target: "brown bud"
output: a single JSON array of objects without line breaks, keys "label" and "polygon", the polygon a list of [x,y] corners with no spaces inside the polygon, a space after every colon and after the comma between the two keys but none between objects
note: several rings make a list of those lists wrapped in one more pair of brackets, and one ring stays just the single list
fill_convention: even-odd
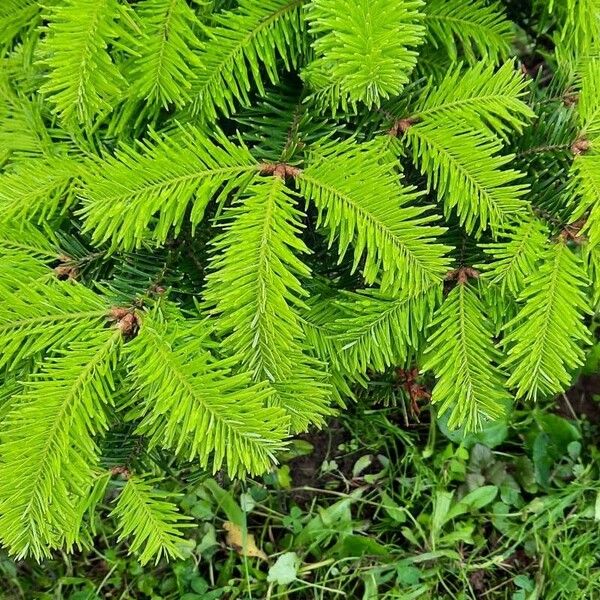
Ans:
[{"label": "brown bud", "polygon": [[403,134],[413,125],[418,121],[414,118],[403,118],[405,119],[400,119],[395,122],[388,132],[388,134],[394,137],[397,137]]},{"label": "brown bud", "polygon": [[122,319],[129,313],[128,309],[117,307],[115,307],[110,310],[109,314],[109,318],[110,318],[117,321]]},{"label": "brown bud", "polygon": [[297,177],[302,172],[299,168],[283,163],[264,163],[261,167],[260,174],[264,176],[270,175],[284,179]]},{"label": "brown bud", "polygon": [[119,307],[115,307],[110,310],[108,317],[109,319],[115,322],[117,327],[122,333],[124,337],[129,339],[135,337],[138,333],[140,324],[139,320],[134,311]]},{"label": "brown bud", "polygon": [[127,468],[123,466],[117,466],[110,469],[110,473],[114,476],[120,475],[121,476],[125,479],[129,479],[131,477],[131,473],[128,468]]},{"label": "brown bud", "polygon": [[565,241],[569,240],[578,245],[585,243],[586,239],[584,235],[581,235],[581,231],[586,223],[586,218],[584,217],[566,226],[563,230],[559,235],[559,239]]},{"label": "brown bud", "polygon": [[579,97],[577,93],[573,92],[568,92],[563,95],[563,102],[564,106],[569,108],[574,106],[578,103],[579,99]]},{"label": "brown bud", "polygon": [[150,291],[155,294],[160,295],[164,294],[166,292],[166,288],[164,286],[156,285],[152,287]]},{"label": "brown bud", "polygon": [[122,332],[125,337],[132,337],[137,332],[138,326],[138,321],[136,316],[132,313],[128,313],[128,314],[118,321],[118,327]]},{"label": "brown bud", "polygon": [[480,274],[477,270],[471,267],[461,267],[461,268],[454,270],[448,272],[445,277],[445,281],[456,281],[462,284],[466,283],[470,279],[475,279],[479,278]]},{"label": "brown bud", "polygon": [[73,280],[77,278],[78,274],[78,270],[76,266],[72,264],[61,264],[54,268],[55,276],[60,280]]},{"label": "brown bud", "polygon": [[572,144],[571,149],[572,153],[577,156],[586,153],[591,148],[591,144],[588,140],[584,139],[579,139]]}]

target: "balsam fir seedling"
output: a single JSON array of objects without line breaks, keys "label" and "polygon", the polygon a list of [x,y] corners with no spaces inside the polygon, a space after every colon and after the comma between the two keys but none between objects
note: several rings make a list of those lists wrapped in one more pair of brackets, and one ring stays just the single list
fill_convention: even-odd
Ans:
[{"label": "balsam fir seedling", "polygon": [[[531,402],[564,391],[582,360],[590,335],[587,325],[600,297],[600,8],[595,0],[538,2],[524,15],[520,3],[427,0],[193,0],[5,0],[0,8],[0,249],[3,267],[0,276],[0,541],[14,555],[41,558],[58,548],[69,550],[92,541],[95,509],[106,501],[141,561],[179,556],[184,525],[166,483],[172,465],[241,476],[268,472],[290,436],[323,425],[373,374],[388,370],[432,375],[431,404],[452,428],[475,429],[504,416],[513,401]],[[417,382],[421,402],[431,395]]]}]

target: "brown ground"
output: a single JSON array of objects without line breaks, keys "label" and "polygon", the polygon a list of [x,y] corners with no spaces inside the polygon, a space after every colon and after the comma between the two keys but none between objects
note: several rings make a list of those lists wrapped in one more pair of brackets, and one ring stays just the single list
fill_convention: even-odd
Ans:
[{"label": "brown ground", "polygon": [[582,376],[574,386],[564,394],[557,398],[558,410],[558,414],[569,419],[586,417],[592,424],[600,424],[600,400],[595,400],[594,396],[600,397],[600,375],[593,375],[589,376]]}]

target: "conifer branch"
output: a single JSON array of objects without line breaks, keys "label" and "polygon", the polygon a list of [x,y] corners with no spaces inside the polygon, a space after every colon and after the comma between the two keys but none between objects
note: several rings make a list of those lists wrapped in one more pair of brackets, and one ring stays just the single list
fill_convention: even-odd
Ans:
[{"label": "conifer branch", "polygon": [[507,349],[507,357],[502,366],[511,372],[507,386],[516,389],[517,396],[535,400],[564,390],[570,382],[572,371],[583,362],[584,353],[582,346],[589,343],[590,335],[582,320],[590,311],[584,290],[587,283],[580,259],[562,239],[548,249],[539,267],[525,280],[524,289],[520,297],[522,307],[518,315],[504,327],[507,333],[504,344]]},{"label": "conifer branch", "polygon": [[20,91],[14,88],[8,74],[0,72],[0,165],[4,165],[10,159],[16,156],[21,157],[31,157],[52,156],[59,146],[53,142],[43,120],[42,111],[43,104],[40,98],[32,100]]},{"label": "conifer branch", "polygon": [[143,320],[139,335],[126,346],[135,387],[138,391],[137,405],[131,412],[130,417],[141,420],[137,432],[149,437],[151,445],[169,448],[191,460],[196,458],[203,467],[211,467],[215,472],[224,465],[232,476],[248,473],[260,473],[268,470],[275,460],[274,453],[283,447],[283,439],[288,431],[289,419],[284,411],[277,407],[265,407],[273,391],[261,383],[253,385],[247,373],[233,374],[231,367],[237,362],[230,360],[216,360],[205,347],[208,330],[203,323],[178,331],[176,322],[170,327],[148,314]]},{"label": "conifer branch", "polygon": [[247,148],[233,144],[220,134],[212,138],[196,128],[186,127],[174,138],[155,135],[138,149],[134,147],[123,147],[115,156],[91,165],[84,176],[84,206],[81,212],[86,221],[85,230],[90,232],[97,243],[110,242],[112,246],[130,250],[139,247],[146,241],[163,244],[171,233],[177,234],[181,229],[188,210],[192,230],[201,221],[208,201],[225,199],[231,190],[243,188],[258,174],[261,168]]},{"label": "conifer branch", "polygon": [[61,3],[51,7],[47,16],[48,20],[47,35],[43,45],[44,64],[49,70],[48,76],[40,91],[48,97],[54,105],[54,110],[68,126],[77,123],[90,125],[98,113],[110,111],[126,83],[106,47],[121,37],[121,45],[128,36],[119,20],[123,10],[116,0],[66,0]]},{"label": "conifer branch", "polygon": [[600,136],[600,55],[587,59],[583,65],[579,84],[581,92],[578,96],[577,109],[577,113],[580,129],[580,135],[585,138],[596,139]]},{"label": "conifer branch", "polygon": [[73,532],[73,522],[77,520],[76,504],[79,495],[86,492],[93,477],[92,471],[97,460],[97,450],[92,436],[105,431],[108,425],[104,407],[110,403],[114,386],[112,375],[118,354],[119,337],[113,330],[90,329],[76,341],[68,345],[60,356],[46,360],[41,371],[32,376],[14,403],[0,433],[0,449],[3,459],[0,467],[0,538],[13,554],[22,557],[30,554],[39,559],[50,556],[49,549],[60,547],[66,532]]},{"label": "conifer branch", "polygon": [[140,50],[140,56],[134,59],[131,74],[136,80],[134,91],[137,97],[144,98],[153,105],[167,108],[171,104],[181,107],[191,99],[190,93],[196,70],[203,64],[197,54],[204,47],[197,34],[202,30],[202,25],[195,13],[184,0],[145,0],[138,5],[136,12],[142,26],[144,38]]},{"label": "conifer branch", "polygon": [[2,0],[0,14],[0,541],[12,555],[42,557],[92,544],[98,504],[120,492],[113,512],[121,537],[144,562],[182,557],[185,520],[163,490],[164,469],[224,470],[231,478],[270,472],[289,436],[322,425],[362,389],[403,389],[414,404],[430,394],[418,380],[418,363],[437,377],[430,401],[451,428],[477,429],[507,413],[511,395],[532,400],[561,392],[585,357],[591,303],[600,301],[600,56],[598,40],[598,0],[535,0],[533,17],[511,2],[509,21],[498,0],[86,0]]},{"label": "conifer branch", "polygon": [[[422,41],[424,29],[420,22],[422,15],[419,11],[423,3],[413,0],[311,0],[307,14],[310,31],[316,38],[313,44],[317,59],[304,70],[303,77],[321,94],[332,91],[348,97],[351,104],[362,102],[368,107],[379,106],[382,100],[399,94],[406,83],[417,62],[417,53],[415,49]],[[320,89],[322,79],[325,83],[325,91]]]},{"label": "conifer branch", "polygon": [[402,287],[409,293],[418,293],[442,278],[447,262],[444,256],[448,248],[434,241],[445,230],[430,224],[437,219],[425,211],[428,209],[415,206],[414,201],[417,196],[412,188],[401,187],[389,159],[383,160],[377,143],[361,145],[349,142],[342,144],[323,146],[310,157],[308,165],[297,178],[302,194],[313,202],[319,210],[319,223],[329,231],[330,246],[336,238],[341,258],[353,243],[354,269],[363,261],[362,271],[366,282],[372,283],[380,279],[382,290],[395,292]]},{"label": "conifer branch", "polygon": [[14,221],[7,219],[0,223],[0,256],[4,257],[8,253],[19,253],[28,257],[39,259],[47,263],[56,259],[59,253],[58,246],[51,232],[39,230],[30,224],[22,222],[21,220]]},{"label": "conifer branch", "polygon": [[10,274],[6,273],[0,280],[0,287],[6,290],[0,302],[0,366],[14,368],[23,361],[50,349],[60,349],[77,340],[85,337],[87,331],[104,322],[106,318],[107,307],[103,298],[73,281],[60,281],[47,278],[36,282],[28,282],[24,285],[17,271]]},{"label": "conifer branch", "polygon": [[498,1],[489,3],[481,0],[428,0],[424,8],[424,23],[426,27],[426,39],[437,49],[443,48],[452,62],[457,61],[461,52],[472,64],[482,57],[486,63],[495,62],[508,56],[511,43],[515,35],[513,26],[506,18]]},{"label": "conifer branch", "polygon": [[586,216],[586,223],[581,232],[588,236],[590,247],[594,248],[600,244],[600,153],[596,148],[593,152],[576,155],[572,166],[571,173],[576,192],[580,195],[579,202],[571,216],[572,221]]},{"label": "conifer branch", "polygon": [[16,39],[24,30],[36,27],[39,23],[40,12],[41,8],[37,0],[4,0],[0,9],[0,56],[10,49]]},{"label": "conifer branch", "polygon": [[15,163],[12,169],[0,175],[0,210],[6,220],[14,220],[18,219],[24,221],[32,220],[40,222],[48,220],[56,215],[63,214],[76,202],[76,195],[75,184],[80,171],[80,165],[69,157],[32,159]]},{"label": "conifer branch", "polygon": [[527,277],[533,273],[541,257],[546,251],[549,233],[544,223],[535,217],[523,218],[519,224],[510,226],[503,234],[507,241],[482,245],[485,253],[493,258],[492,262],[481,266],[484,271],[483,277],[495,285],[499,286],[502,294],[509,292],[516,298],[524,288]]},{"label": "conifer branch", "polygon": [[431,400],[433,404],[439,404],[439,415],[449,412],[448,427],[453,428],[464,426],[466,431],[478,431],[486,420],[500,418],[506,411],[506,406],[510,399],[505,387],[505,377],[495,365],[500,356],[492,341],[492,331],[485,317],[485,310],[475,288],[465,280],[469,276],[458,273],[458,283],[449,294],[436,314],[430,328],[433,332],[429,339],[422,371],[433,371],[437,377]]},{"label": "conifer branch", "polygon": [[574,156],[571,172],[574,192],[579,196],[579,200],[571,216],[574,221],[586,216],[586,222],[580,233],[587,236],[589,243],[589,252],[593,252],[600,243],[600,101],[600,57],[588,61],[583,68],[580,84],[581,90],[577,107],[577,115],[580,128],[579,137],[573,145],[571,149]]},{"label": "conifer branch", "polygon": [[138,476],[128,478],[118,497],[116,506],[110,515],[118,518],[120,539],[132,538],[129,551],[138,555],[142,566],[154,559],[156,565],[162,557],[174,559],[183,557],[181,546],[183,539],[183,530],[187,525],[188,518],[179,513],[178,509],[168,498],[174,496],[151,486],[152,481],[146,481]]},{"label": "conifer branch", "polygon": [[309,250],[300,238],[302,213],[295,207],[293,197],[284,182],[286,167],[278,165],[273,170],[274,178],[258,181],[246,189],[243,202],[230,212],[230,221],[224,234],[214,242],[216,253],[212,260],[205,297],[207,304],[218,317],[216,327],[223,340],[222,345],[227,354],[236,357],[240,365],[251,373],[255,381],[268,381],[276,391],[269,403],[285,408],[292,418],[292,432],[303,431],[311,424],[323,422],[323,415],[328,414],[329,391],[322,374],[323,366],[307,357],[304,352],[303,335],[296,311],[304,306],[302,298],[307,296],[300,279],[310,277],[310,271],[295,254],[307,254]]},{"label": "conifer branch", "polygon": [[304,24],[300,10],[305,0],[266,0],[258,4],[249,0],[241,0],[236,9],[215,16],[217,26],[210,31],[210,40],[200,58],[203,66],[192,86],[192,112],[208,121],[214,121],[219,111],[229,115],[237,104],[249,105],[249,89],[252,83],[261,94],[265,93],[263,72],[271,83],[279,82],[277,59],[281,58],[287,70],[296,65],[304,44]]},{"label": "conifer branch", "polygon": [[529,186],[520,182],[522,174],[513,169],[504,168],[512,161],[513,156],[499,154],[502,146],[499,141],[480,131],[467,129],[462,124],[446,123],[442,126],[428,122],[421,122],[409,128],[403,138],[412,151],[413,160],[427,177],[431,187],[435,188],[440,199],[444,204],[444,212],[447,218],[455,210],[462,226],[470,233],[479,233],[489,228],[495,235],[517,215],[527,212],[527,203],[523,198]]},{"label": "conifer branch", "polygon": [[509,132],[522,131],[524,127],[535,115],[525,101],[528,83],[512,61],[504,64],[498,69],[482,63],[466,69],[460,64],[449,71],[441,81],[431,80],[419,98],[410,120],[414,122],[425,120],[439,124],[440,120],[461,121],[476,130],[490,130],[491,134],[497,134],[506,137]]},{"label": "conifer branch", "polygon": [[[354,377],[366,374],[368,370],[383,372],[386,368],[406,363],[411,355],[416,354],[421,347],[424,331],[431,318],[439,300],[442,285],[437,285],[415,296],[406,294],[387,295],[371,290],[365,290],[359,293],[347,293],[335,302],[335,313],[327,320],[324,335],[328,343],[326,350],[323,354],[340,371]],[[313,322],[310,311],[307,316]]]}]

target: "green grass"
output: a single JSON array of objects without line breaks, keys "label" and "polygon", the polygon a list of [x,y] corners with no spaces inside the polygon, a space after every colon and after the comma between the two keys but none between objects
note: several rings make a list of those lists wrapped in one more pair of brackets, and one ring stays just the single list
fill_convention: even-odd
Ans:
[{"label": "green grass", "polygon": [[0,583],[5,598],[91,600],[97,598],[133,598],[207,600],[212,598],[301,599],[353,598],[366,600],[397,599],[584,600],[600,597],[600,575],[595,558],[600,555],[600,483],[598,479],[598,451],[592,442],[598,431],[594,424],[560,418],[552,405],[514,414],[509,425],[499,425],[458,442],[460,435],[445,436],[443,424],[432,423],[425,411],[420,424],[390,382],[383,379],[366,393],[398,404],[371,409],[361,402],[325,432],[296,442],[277,470],[260,481],[227,482],[179,471],[173,473],[173,489],[181,492],[181,508],[195,519],[185,549],[187,560],[142,569],[127,553],[126,545],[116,543],[112,522],[107,518],[98,519],[94,545],[71,558],[60,555],[40,565],[30,562],[15,563],[0,555]]}]

